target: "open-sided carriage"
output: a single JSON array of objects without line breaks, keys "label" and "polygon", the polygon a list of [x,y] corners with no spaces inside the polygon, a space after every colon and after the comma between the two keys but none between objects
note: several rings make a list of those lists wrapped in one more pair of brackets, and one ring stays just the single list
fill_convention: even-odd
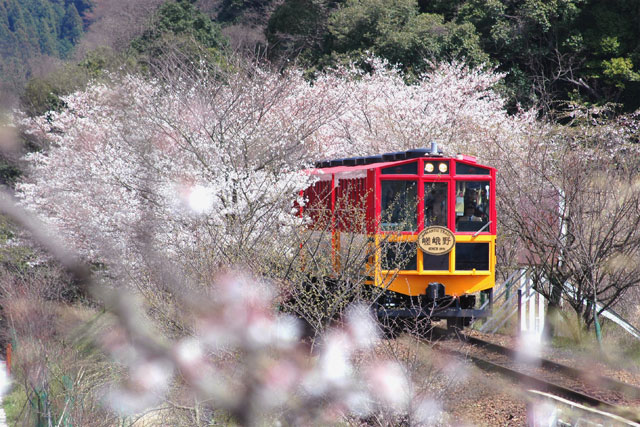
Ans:
[{"label": "open-sided carriage", "polygon": [[334,269],[341,268],[340,253],[345,234],[358,234],[367,240],[369,247],[366,263],[367,284],[383,290],[382,298],[378,299],[378,316],[382,318],[407,318],[428,317],[432,319],[447,318],[449,325],[461,327],[474,318],[486,316],[486,310],[477,309],[477,294],[483,291],[490,300],[495,281],[495,252],[496,230],[495,191],[496,169],[479,164],[471,156],[444,157],[433,143],[431,150],[419,149],[373,156],[338,159],[319,162],[309,172],[318,180],[304,191],[305,207],[300,212],[310,218],[310,229],[329,229],[331,257]]}]

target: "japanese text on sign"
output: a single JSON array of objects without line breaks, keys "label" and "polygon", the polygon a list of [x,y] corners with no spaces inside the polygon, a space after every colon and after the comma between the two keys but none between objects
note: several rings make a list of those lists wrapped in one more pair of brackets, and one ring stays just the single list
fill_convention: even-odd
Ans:
[{"label": "japanese text on sign", "polygon": [[455,244],[455,235],[447,228],[439,226],[433,226],[424,229],[418,236],[417,245],[424,252],[433,255],[443,255],[449,253],[453,248]]}]

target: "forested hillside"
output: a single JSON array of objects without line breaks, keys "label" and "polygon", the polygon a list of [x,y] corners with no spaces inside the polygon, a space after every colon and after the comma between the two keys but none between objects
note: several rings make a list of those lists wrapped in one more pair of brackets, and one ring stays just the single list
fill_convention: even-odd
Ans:
[{"label": "forested hillside", "polygon": [[567,100],[594,103],[621,102],[628,111],[640,106],[640,2],[636,0],[523,0],[355,0],[314,2],[309,0],[285,0],[271,16],[267,30],[273,55],[299,55],[306,66],[323,66],[344,58],[354,59],[367,49],[413,73],[420,73],[432,67],[431,61],[458,59],[474,65],[484,63],[506,73],[505,88],[512,104],[538,105],[548,112]]},{"label": "forested hillside", "polygon": [[[617,103],[619,111],[632,111],[640,106],[640,0],[522,0],[300,0],[235,2],[231,1],[186,1],[213,19],[207,24],[204,20],[194,25],[199,32],[205,25],[220,25],[235,49],[239,47],[252,52],[267,52],[269,60],[277,64],[296,63],[313,72],[358,59],[368,50],[415,76],[432,69],[435,62],[455,59],[473,66],[482,65],[506,73],[502,89],[512,109],[518,105],[538,107],[545,113],[563,109],[568,101],[589,104]],[[129,42],[143,32],[160,1],[108,2],[85,0],[4,0],[0,5],[0,71],[4,85],[16,90],[32,75],[35,59],[44,55],[66,59],[83,36],[83,29],[88,31],[85,47],[93,49],[102,45],[121,51],[129,50]]]},{"label": "forested hillside", "polygon": [[[312,72],[359,59],[367,51],[386,59],[414,76],[432,69],[437,61],[459,60],[473,66],[482,65],[506,73],[501,89],[509,100],[510,108],[535,106],[545,113],[563,109],[567,102],[602,105],[608,103],[618,103],[618,111],[633,111],[640,105],[640,0],[524,0],[323,0],[245,1],[184,0],[180,3],[193,5],[212,19],[209,23],[184,20],[177,13],[168,18],[177,24],[178,33],[190,25],[198,32],[207,26],[221,26],[231,42],[231,48],[264,54],[275,64],[298,64]],[[124,52],[130,49],[130,41],[146,31],[147,35],[164,27],[152,28],[151,17],[161,0],[146,0],[137,2],[76,0],[4,0],[0,5],[0,69],[3,81],[20,86],[30,74],[34,59],[44,55],[67,59],[86,29],[85,50],[105,46]]]},{"label": "forested hillside", "polygon": [[57,58],[65,58],[69,56],[74,46],[82,37],[84,24],[82,16],[91,9],[91,0],[3,0],[0,4],[0,76],[3,84],[11,89],[22,84],[30,75],[34,60],[46,55]]}]

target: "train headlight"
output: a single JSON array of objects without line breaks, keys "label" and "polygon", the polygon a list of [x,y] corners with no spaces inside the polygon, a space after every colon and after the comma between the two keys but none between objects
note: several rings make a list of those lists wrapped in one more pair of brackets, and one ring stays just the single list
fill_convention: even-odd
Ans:
[{"label": "train headlight", "polygon": [[448,169],[448,167],[447,163],[439,163],[438,168],[441,174],[442,173],[447,173]]},{"label": "train headlight", "polygon": [[425,163],[425,172],[430,173],[432,173],[434,170],[434,164],[432,163]]}]

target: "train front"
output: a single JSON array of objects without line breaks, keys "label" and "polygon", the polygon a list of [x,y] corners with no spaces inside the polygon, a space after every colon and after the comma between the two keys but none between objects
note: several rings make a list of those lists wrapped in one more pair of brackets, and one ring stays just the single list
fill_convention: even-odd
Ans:
[{"label": "train front", "polygon": [[495,283],[495,251],[496,229],[495,192],[496,169],[475,163],[475,158],[461,155],[454,159],[426,153],[424,158],[400,160],[375,168],[375,213],[378,225],[376,232],[375,276],[370,283],[388,291],[382,303],[387,315],[394,317],[408,317],[416,315],[421,310],[434,318],[461,319],[464,325],[472,318],[487,316],[487,310],[479,310],[476,296],[483,291],[489,300]]}]

